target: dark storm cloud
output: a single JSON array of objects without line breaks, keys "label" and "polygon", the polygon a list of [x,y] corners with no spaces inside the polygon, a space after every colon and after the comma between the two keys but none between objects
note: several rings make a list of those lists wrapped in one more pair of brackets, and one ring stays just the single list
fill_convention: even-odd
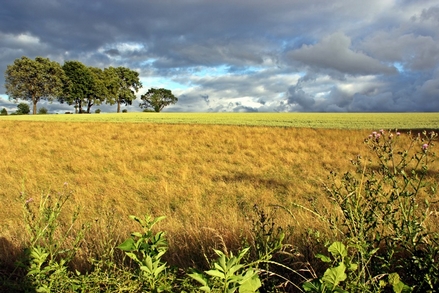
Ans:
[{"label": "dark storm cloud", "polygon": [[319,69],[323,70],[327,69],[331,70],[335,70],[342,73],[357,75],[382,74],[382,73],[389,74],[396,73],[396,68],[387,66],[380,63],[379,61],[361,53],[352,51],[350,38],[342,33],[336,33],[324,38],[320,43],[313,45],[304,45],[301,48],[290,53],[291,58],[315,69]]},{"label": "dark storm cloud", "polygon": [[[66,60],[78,60],[90,66],[126,66],[138,71],[144,84],[139,96],[159,80],[160,84],[172,84],[179,99],[178,104],[167,107],[165,111],[439,111],[438,93],[439,41],[439,6],[435,0],[411,1],[375,0],[368,1],[284,0],[273,1],[257,0],[228,0],[218,1],[196,0],[150,0],[105,0],[90,1],[80,0],[22,0],[18,1],[3,1],[0,11],[0,68],[2,72],[17,58],[43,56],[62,63]],[[55,103],[46,105],[53,111],[66,112],[66,106]],[[4,78],[0,76],[0,93],[5,99]],[[140,111],[137,100],[132,106],[126,108],[130,111]],[[114,111],[114,106],[100,105],[102,111]],[[4,104],[13,107],[8,101],[0,100]]]}]

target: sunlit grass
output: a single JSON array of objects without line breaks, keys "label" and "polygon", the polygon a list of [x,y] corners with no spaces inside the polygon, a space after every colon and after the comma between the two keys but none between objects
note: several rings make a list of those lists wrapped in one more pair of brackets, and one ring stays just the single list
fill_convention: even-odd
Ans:
[{"label": "sunlit grass", "polygon": [[[271,205],[290,205],[293,201],[304,204],[327,205],[322,186],[331,170],[343,172],[351,168],[349,160],[359,155],[366,156],[366,149],[362,145],[363,139],[371,132],[363,130],[216,125],[84,122],[80,123],[69,122],[15,121],[0,121],[2,159],[0,165],[2,184],[0,191],[0,212],[1,236],[18,245],[23,242],[22,211],[23,199],[31,197],[38,199],[42,192],[50,192],[56,195],[66,182],[73,193],[72,203],[81,207],[81,222],[106,222],[104,215],[109,215],[121,225],[118,233],[126,235],[132,228],[127,215],[150,214],[154,216],[166,215],[167,219],[161,223],[159,228],[168,232],[171,246],[170,254],[175,260],[184,262],[188,252],[194,251],[194,245],[204,245],[201,241],[214,242],[218,234],[228,243],[239,243],[239,236],[249,230],[249,219],[254,203],[264,207]],[[299,232],[320,223],[309,214],[297,209],[295,218],[279,213],[277,221],[280,225],[292,227]],[[62,115],[70,117],[102,117],[98,115]],[[117,117],[137,117],[120,113]],[[176,117],[160,114],[156,117]],[[34,117],[60,117],[58,115]],[[436,162],[431,168],[439,168]],[[138,117],[151,115],[141,113]]]},{"label": "sunlit grass", "polygon": [[73,114],[69,115],[65,114],[40,115],[0,116],[0,120],[48,121],[59,122],[115,122],[138,123],[161,123],[184,124],[206,124],[229,125],[268,126],[318,128],[353,129],[423,129],[427,128],[432,129],[439,129],[439,113],[165,113],[151,113],[135,112],[137,113],[85,114]]}]

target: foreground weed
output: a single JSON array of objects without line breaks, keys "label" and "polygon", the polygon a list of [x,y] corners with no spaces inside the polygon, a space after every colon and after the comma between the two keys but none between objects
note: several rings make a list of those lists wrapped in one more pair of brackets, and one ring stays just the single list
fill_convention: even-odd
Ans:
[{"label": "foreground weed", "polygon": [[166,217],[161,217],[153,218],[148,215],[143,219],[133,216],[129,217],[141,225],[143,232],[133,232],[129,238],[117,247],[124,251],[127,256],[133,260],[138,266],[139,270],[136,275],[141,281],[145,283],[145,288],[151,292],[162,292],[170,289],[166,281],[166,271],[167,267],[166,263],[162,262],[161,257],[166,253],[168,246],[164,236],[164,232],[153,233],[152,229],[154,225]]},{"label": "foreground weed", "polygon": [[[251,243],[253,250],[253,254],[252,258],[256,263],[260,271],[259,274],[262,284],[261,289],[262,292],[277,292],[278,289],[291,283],[290,273],[297,276],[296,271],[289,267],[283,264],[286,259],[290,259],[295,250],[292,246],[284,243],[286,235],[283,228],[276,224],[276,217],[279,207],[275,206],[270,210],[266,210],[255,204],[253,208],[254,215],[251,219]],[[290,275],[287,277],[283,275]]]},{"label": "foreground weed", "polygon": [[75,231],[75,224],[78,218],[79,210],[77,209],[72,216],[68,224],[63,227],[64,223],[60,218],[65,204],[71,195],[71,192],[67,190],[67,184],[64,184],[64,191],[54,194],[49,194],[43,195],[37,207],[32,197],[27,199],[24,206],[25,223],[29,238],[29,242],[27,246],[28,266],[28,271],[27,275],[32,287],[38,292],[63,292],[78,288],[75,280],[70,278],[71,274],[67,268],[78,250],[88,228],[85,224],[77,231]]},{"label": "foreground weed", "polygon": [[430,230],[428,224],[430,205],[428,197],[434,195],[435,186],[426,184],[426,176],[428,172],[428,166],[433,160],[435,155],[432,151],[437,134],[433,132],[412,137],[409,132],[409,145],[405,147],[400,145],[401,133],[385,131],[374,132],[364,141],[373,156],[364,161],[360,156],[351,162],[356,168],[356,172],[347,172],[339,179],[336,173],[331,173],[332,183],[324,187],[335,206],[335,213],[324,215],[314,212],[319,218],[327,221],[337,231],[342,234],[348,249],[342,243],[336,242],[329,246],[333,259],[319,255],[320,259],[326,262],[333,262],[334,266],[327,270],[322,278],[317,281],[305,283],[304,289],[311,292],[380,292],[387,287],[392,288],[394,292],[406,292],[410,288],[399,280],[399,276],[417,292],[433,292],[439,286],[439,272],[437,264],[439,256],[438,234]]},{"label": "foreground weed", "polygon": [[216,292],[229,293],[238,292],[247,293],[256,292],[261,286],[261,281],[260,281],[257,269],[251,267],[251,264],[242,264],[241,261],[250,248],[243,248],[236,257],[231,252],[229,257],[221,251],[215,249],[215,252],[218,256],[217,261],[213,262],[212,269],[205,271],[205,273],[208,277],[200,273],[193,273],[188,275],[197,281],[202,285],[199,289],[205,292]]},{"label": "foreground weed", "polygon": [[[348,278],[348,274],[355,274],[359,275],[358,271],[359,267],[357,263],[354,262],[356,259],[355,253],[350,255],[345,245],[341,242],[334,242],[328,247],[328,251],[331,255],[331,257],[317,253],[316,257],[326,263],[331,263],[331,267],[326,270],[321,278],[306,282],[302,285],[305,292],[313,292],[317,293],[330,292],[346,293],[353,292],[344,290],[341,284],[343,282]],[[386,287],[391,287],[395,293],[407,292],[411,292],[411,288],[403,283],[400,279],[398,273],[390,273],[386,281],[383,275],[376,277],[379,281],[379,288],[382,289]],[[366,285],[362,292],[369,292]],[[367,280],[373,282],[376,280]],[[354,290],[358,290],[356,287]]]}]

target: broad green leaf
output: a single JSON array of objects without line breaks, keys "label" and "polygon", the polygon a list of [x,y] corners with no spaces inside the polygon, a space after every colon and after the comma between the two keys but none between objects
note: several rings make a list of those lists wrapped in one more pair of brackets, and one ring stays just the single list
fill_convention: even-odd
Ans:
[{"label": "broad green leaf", "polygon": [[320,254],[316,254],[315,257],[320,259],[321,260],[326,263],[331,263],[332,261],[330,257]]},{"label": "broad green leaf", "polygon": [[329,246],[328,251],[329,252],[335,257],[340,256],[343,260],[347,255],[347,250],[344,244],[340,242],[334,242]]},{"label": "broad green leaf", "polygon": [[187,274],[191,277],[197,281],[204,286],[207,286],[207,282],[203,275],[199,273],[193,273],[191,274]]},{"label": "broad green leaf", "polygon": [[234,275],[235,273],[236,272],[242,268],[244,266],[240,264],[236,265],[235,265],[229,269],[228,274],[230,275]]},{"label": "broad green leaf", "polygon": [[153,273],[150,268],[149,268],[146,266],[140,266],[140,269],[145,272],[149,274],[150,275],[154,274]]},{"label": "broad green leaf", "polygon": [[132,231],[131,236],[133,236],[141,238],[142,236],[142,234],[138,232],[133,232]]},{"label": "broad green leaf", "polygon": [[147,255],[144,260],[144,264],[151,270],[149,271],[153,271],[153,264],[151,256]]},{"label": "broad green leaf", "polygon": [[203,286],[199,288],[201,290],[205,292],[211,292],[211,289],[207,286]]},{"label": "broad green leaf", "polygon": [[247,252],[249,251],[250,247],[249,247],[242,249],[238,256],[238,260],[242,259]]},{"label": "broad green leaf", "polygon": [[124,251],[131,251],[135,249],[135,243],[133,239],[131,238],[126,239],[123,243],[116,247]]},{"label": "broad green leaf", "polygon": [[135,221],[141,224],[142,224],[142,220],[136,216],[135,215],[131,215],[128,217]]},{"label": "broad green leaf", "polygon": [[405,293],[412,292],[412,288],[411,288],[403,283],[400,279],[399,275],[396,273],[392,273],[388,275],[389,284],[392,285],[393,291],[396,293]]},{"label": "broad green leaf", "polygon": [[393,291],[396,293],[402,293],[402,292],[404,288],[404,284],[402,282],[398,282],[398,283],[392,285]]},{"label": "broad green leaf", "polygon": [[336,267],[327,269],[325,272],[323,278],[322,276],[322,281],[326,284],[333,290],[334,290],[336,286],[338,286],[340,282],[344,281],[347,277],[346,272],[345,274],[346,266],[342,263],[341,263]]},{"label": "broad green leaf", "polygon": [[225,279],[225,274],[217,270],[207,270],[209,271],[205,271],[205,273],[211,276],[218,277],[222,279]]},{"label": "broad green leaf", "polygon": [[310,282],[305,282],[302,286],[305,292],[323,292],[322,283],[319,282],[319,280],[314,280]]},{"label": "broad green leaf", "polygon": [[358,268],[358,264],[354,263],[351,263],[349,266],[348,270],[351,271],[356,271]]},{"label": "broad green leaf", "polygon": [[134,253],[129,252],[125,252],[126,255],[137,262],[140,263],[140,261]]},{"label": "broad green leaf", "polygon": [[257,291],[261,286],[262,285],[258,275],[256,271],[252,270],[248,270],[244,276],[244,278],[240,283],[239,292],[242,293],[252,293]]},{"label": "broad green leaf", "polygon": [[154,270],[154,275],[156,279],[160,273],[166,269],[166,264],[164,264],[158,267]]},{"label": "broad green leaf", "polygon": [[398,284],[400,281],[400,279],[399,274],[395,273],[390,273],[392,274],[389,274],[388,278],[389,284],[393,286],[394,285]]}]

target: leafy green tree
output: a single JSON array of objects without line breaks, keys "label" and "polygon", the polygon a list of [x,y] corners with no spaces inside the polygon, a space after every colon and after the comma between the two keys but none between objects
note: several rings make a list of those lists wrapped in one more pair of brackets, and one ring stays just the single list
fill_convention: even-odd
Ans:
[{"label": "leafy green tree", "polygon": [[87,108],[87,113],[91,113],[90,110],[93,105],[100,105],[108,99],[117,99],[118,89],[117,75],[107,69],[101,70],[103,69],[92,67],[88,67],[93,77],[93,83],[90,84],[91,89],[91,93],[87,96],[85,100]]},{"label": "leafy green tree", "polygon": [[114,96],[107,97],[107,102],[111,105],[117,104],[117,113],[120,113],[120,104],[131,105],[132,101],[136,99],[135,93],[142,87],[139,77],[139,73],[124,67],[118,67],[116,68],[110,67],[107,74],[112,77],[108,77],[112,82],[117,81],[118,84],[117,89],[117,94]]},{"label": "leafy green tree", "polygon": [[28,104],[26,103],[20,103],[17,105],[17,109],[16,114],[19,115],[26,115],[30,113],[30,108]]},{"label": "leafy green tree", "polygon": [[48,113],[48,109],[44,107],[41,107],[40,109],[39,107],[38,114],[47,114]]},{"label": "leafy green tree", "polygon": [[62,67],[64,71],[70,82],[70,86],[65,90],[63,95],[57,99],[62,103],[66,102],[69,105],[75,105],[75,109],[81,113],[83,112],[83,104],[87,104],[86,99],[93,94],[94,80],[94,75],[87,66],[78,61],[66,61]]},{"label": "leafy green tree", "polygon": [[6,109],[7,108],[3,108],[0,113],[0,115],[8,115],[8,113]]},{"label": "leafy green tree", "polygon": [[51,61],[47,58],[37,57],[33,60],[23,56],[22,58],[16,59],[12,65],[8,65],[5,74],[5,81],[6,93],[9,97],[9,99],[17,101],[19,99],[31,101],[33,105],[33,114],[37,114],[37,104],[41,99],[45,99],[51,101],[56,97],[62,95],[66,81],[66,76],[60,65],[56,61]]},{"label": "leafy green tree", "polygon": [[174,96],[170,90],[162,88],[158,89],[150,88],[148,92],[141,96],[141,98],[143,102],[139,104],[142,109],[150,108],[154,109],[155,112],[159,112],[163,110],[164,107],[169,105],[171,104],[175,104],[178,100],[178,98]]}]

